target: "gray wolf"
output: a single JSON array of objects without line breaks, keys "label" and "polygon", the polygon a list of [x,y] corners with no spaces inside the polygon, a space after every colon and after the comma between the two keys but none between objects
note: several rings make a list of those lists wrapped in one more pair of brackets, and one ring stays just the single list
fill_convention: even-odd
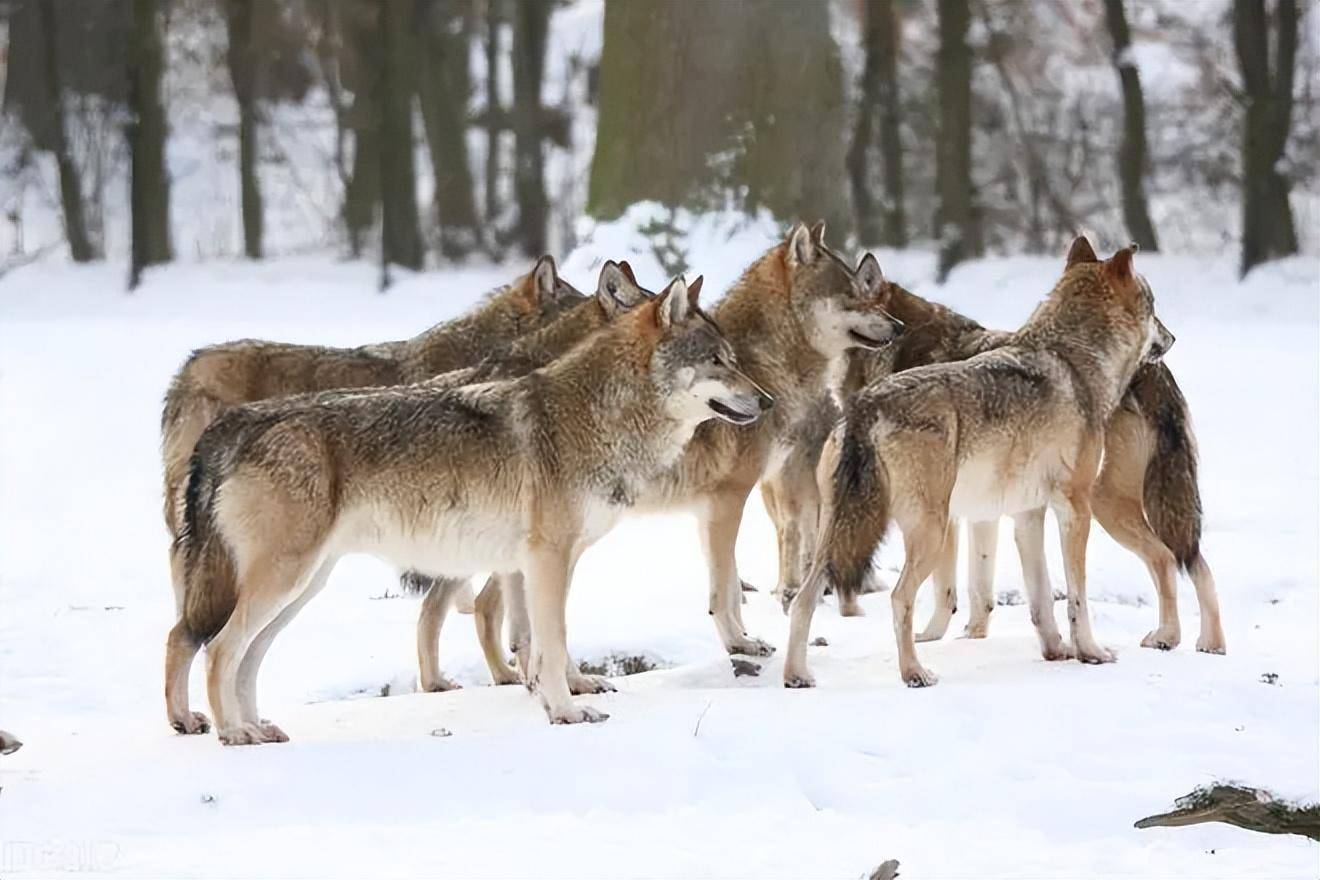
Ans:
[{"label": "gray wolf", "polygon": [[[747,428],[715,420],[701,425],[676,466],[654,477],[639,493],[633,509],[646,512],[691,510],[697,514],[701,543],[709,568],[709,614],[728,653],[766,656],[774,650],[768,643],[747,633],[741,618],[741,580],[737,572],[734,550],[747,497],[759,481],[776,473],[793,447],[796,433],[809,431],[813,405],[825,392],[830,363],[854,348],[881,349],[899,336],[903,325],[886,312],[876,295],[880,274],[873,258],[856,271],[824,243],[824,223],[809,228],[798,222],[783,241],[756,260],[711,311],[748,375],[775,396],[778,405],[766,417]],[[477,603],[478,631],[495,680],[513,675],[501,658],[498,613],[504,603],[519,615],[517,595]],[[529,650],[515,628],[514,647],[521,659]]]},{"label": "gray wolf", "polygon": [[564,606],[572,569],[579,554],[609,529],[655,473],[673,466],[698,424],[713,417],[749,425],[774,401],[739,369],[734,351],[679,278],[662,296],[627,313],[551,364],[520,378],[441,390],[418,385],[266,401],[233,409],[221,416],[200,438],[190,464],[181,544],[186,580],[182,612],[167,641],[167,693],[176,690],[200,644],[207,643],[208,691],[220,740],[228,745],[283,741],[287,735],[256,712],[255,685],[261,661],[273,638],[324,585],[340,555],[369,552],[401,568],[439,577],[467,577],[478,571],[522,570],[526,575],[533,648],[528,683],[556,724],[601,720],[601,713],[572,703],[567,687]]},{"label": "gray wolf", "polygon": [[1036,582],[1027,583],[1032,614],[1046,659],[1076,658],[1089,663],[1112,662],[1114,654],[1095,641],[1086,600],[1085,553],[1106,425],[1142,362],[1158,360],[1174,340],[1155,314],[1151,287],[1133,270],[1134,247],[1121,250],[1108,261],[1098,261],[1083,238],[1072,249],[1063,277],[1026,323],[1003,344],[963,361],[919,367],[898,373],[862,391],[851,402],[823,449],[817,475],[822,497],[822,525],[811,572],[791,607],[790,643],[783,677],[787,686],[812,686],[804,656],[811,615],[827,582],[858,581],[892,518],[904,535],[905,563],[892,595],[901,679],[911,686],[933,685],[937,678],[917,660],[913,632],[913,601],[917,588],[935,570],[953,517],[965,517],[975,522],[1051,508],[1059,519],[1063,541],[1072,645],[1065,644],[1054,620],[1051,595]]},{"label": "gray wolf", "polygon": [[[237,405],[270,398],[335,389],[408,384],[478,362],[523,335],[540,328],[587,299],[558,275],[553,258],[546,256],[537,261],[532,271],[488,295],[479,305],[461,317],[434,326],[412,338],[352,348],[336,348],[245,339],[195,350],[174,377],[166,393],[161,423],[164,470],[164,515],[171,537],[176,539],[182,527],[182,503],[190,456],[204,429],[226,410]],[[178,561],[172,553],[171,566],[177,602],[182,596],[182,579]]]}]

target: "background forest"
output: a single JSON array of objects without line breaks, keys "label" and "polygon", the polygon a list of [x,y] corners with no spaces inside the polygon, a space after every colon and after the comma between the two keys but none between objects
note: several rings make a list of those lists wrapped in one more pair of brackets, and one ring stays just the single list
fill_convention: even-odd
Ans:
[{"label": "background forest", "polygon": [[414,268],[509,254],[571,251],[593,219],[615,219],[638,201],[659,203],[639,221],[675,272],[683,257],[680,209],[829,219],[833,238],[873,246],[937,248],[940,272],[979,254],[1055,253],[1077,229],[1174,253],[1240,251],[1240,269],[1314,245],[1317,225],[1317,20],[1296,0],[864,0],[678,2],[535,0],[0,0],[0,213],[0,258],[7,267],[50,253],[77,261],[130,257],[134,282],[143,266],[181,259],[330,252]]}]

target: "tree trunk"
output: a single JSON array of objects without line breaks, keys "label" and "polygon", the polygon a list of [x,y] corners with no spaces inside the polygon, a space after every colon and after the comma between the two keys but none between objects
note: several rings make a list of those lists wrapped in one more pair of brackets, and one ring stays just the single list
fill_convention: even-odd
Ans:
[{"label": "tree trunk", "polygon": [[64,110],[64,93],[60,75],[58,54],[57,19],[54,0],[40,0],[48,107],[48,122],[45,139],[49,144],[57,164],[65,230],[72,259],[80,263],[91,261],[96,256],[88,238],[84,216],[81,176],[69,150]]},{"label": "tree trunk", "polygon": [[1241,274],[1245,276],[1257,264],[1298,252],[1298,242],[1289,201],[1290,183],[1277,167],[1284,155],[1291,123],[1294,72],[1298,30],[1298,10],[1295,0],[1279,0],[1276,14],[1275,71],[1270,71],[1268,23],[1263,0],[1233,0],[1234,43],[1242,73],[1246,107],[1243,142],[1243,213]]},{"label": "tree trunk", "polygon": [[[487,224],[493,224],[500,215],[498,184],[499,180],[500,114],[500,58],[499,54],[500,34],[502,26],[501,0],[486,0],[486,18],[485,49],[487,70],[486,95],[486,139],[487,149],[485,165],[484,194],[484,213]],[[495,229],[491,228],[489,238],[493,241]]]},{"label": "tree trunk", "polygon": [[545,252],[548,208],[545,187],[541,95],[550,10],[550,0],[518,0],[513,6],[514,125],[516,162],[515,169],[515,193],[518,206],[518,236],[523,252],[529,256],[537,256]]},{"label": "tree trunk", "polygon": [[940,116],[937,150],[938,219],[937,226],[940,243],[938,277],[941,283],[946,279],[951,269],[961,261],[979,255],[981,247],[974,209],[971,175],[971,51],[966,40],[970,19],[969,0],[939,0],[938,9],[940,42],[937,61]]},{"label": "tree trunk", "polygon": [[413,17],[405,6],[392,0],[380,0],[376,109],[378,114],[378,154],[380,165],[380,187],[382,214],[382,239],[385,261],[414,269],[422,268],[424,258],[419,229],[415,185],[414,148],[412,122],[416,69],[412,30]]},{"label": "tree trunk", "polygon": [[469,67],[469,34],[465,24],[471,12],[471,0],[418,0],[418,31],[421,36],[422,51],[418,55],[418,90],[435,183],[434,208],[439,229],[441,254],[451,258],[463,258],[478,245],[479,228],[466,138],[468,101],[471,90]]},{"label": "tree trunk", "polygon": [[163,52],[159,16],[159,0],[133,0],[131,29],[128,51],[129,78],[128,101],[130,120],[127,127],[131,171],[130,196],[132,234],[130,288],[137,287],[143,267],[169,261],[172,257],[169,232],[169,181],[165,163],[167,124],[161,100],[161,78],[163,67]]},{"label": "tree trunk", "polygon": [[257,4],[260,0],[228,0],[227,7],[228,44],[227,61],[239,113],[239,162],[242,217],[245,255],[252,260],[263,257],[263,207],[257,166],[259,161],[257,92],[261,60],[255,48]]},{"label": "tree trunk", "polygon": [[[900,96],[897,75],[899,28],[898,10],[894,0],[863,0],[865,65],[861,83],[861,93],[853,139],[847,159],[852,186],[853,202],[859,236],[864,243],[877,243],[900,248],[907,242],[904,199]],[[883,203],[877,206],[870,184],[870,151],[874,138],[878,112],[884,187]]]},{"label": "tree trunk", "polygon": [[846,237],[851,226],[846,159],[848,139],[841,66],[824,5],[773,0],[724,0],[718,3],[610,3],[606,5],[600,73],[599,125],[590,183],[588,212],[603,219],[615,218],[634,202],[649,200],[701,209],[735,203],[748,212],[763,207],[781,219],[825,218],[835,233]]},{"label": "tree trunk", "polygon": [[1125,222],[1131,239],[1144,250],[1153,252],[1158,249],[1155,232],[1149,214],[1143,181],[1147,163],[1147,147],[1144,98],[1138,70],[1131,56],[1131,41],[1123,0],[1105,0],[1106,19],[1114,47],[1114,64],[1120,81],[1124,110],[1124,134],[1119,156],[1119,166]]},{"label": "tree trunk", "polygon": [[857,231],[861,242],[868,245],[879,241],[881,226],[874,194],[870,184],[870,165],[869,156],[875,132],[875,112],[879,99],[881,26],[879,20],[885,11],[881,7],[883,0],[862,0],[864,67],[859,86],[860,92],[852,141],[846,158],[851,186],[851,191]]}]

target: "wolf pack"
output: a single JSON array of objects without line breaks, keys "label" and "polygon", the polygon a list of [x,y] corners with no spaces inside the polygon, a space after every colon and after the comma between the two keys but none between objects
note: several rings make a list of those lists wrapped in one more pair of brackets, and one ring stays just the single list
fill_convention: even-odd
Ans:
[{"label": "wolf pack", "polygon": [[[581,554],[630,513],[693,511],[709,573],[708,612],[726,652],[763,658],[775,650],[742,624],[743,591],[734,553],[746,502],[758,485],[778,536],[779,597],[791,619],[782,680],[789,688],[815,685],[807,660],[812,617],[831,591],[843,615],[860,615],[859,594],[878,589],[871,562],[891,523],[901,531],[905,562],[891,593],[899,675],[911,687],[935,685],[915,643],[944,637],[956,609],[959,521],[967,521],[969,638],[987,636],[1000,519],[1011,517],[1033,624],[1045,659],[1105,663],[1115,658],[1093,634],[1087,604],[1086,551],[1092,519],[1146,564],[1158,596],[1158,623],[1141,644],[1168,651],[1182,639],[1175,588],[1179,571],[1191,577],[1200,608],[1199,652],[1225,652],[1213,577],[1200,551],[1201,517],[1196,451],[1187,405],[1162,357],[1172,343],[1130,246],[1102,261],[1084,236],[1073,241],[1058,281],[1018,330],[991,330],[886,278],[872,253],[853,264],[826,244],[824,225],[796,224],[708,309],[699,305],[703,279],[674,278],[659,292],[643,287],[627,262],[606,261],[590,296],[563,280],[550,256],[464,313],[408,339],[345,349],[244,339],[195,350],[171,380],[163,410],[164,506],[178,619],[166,640],[165,694],[169,723],[182,734],[215,732],[226,745],[286,742],[287,735],[257,710],[257,678],[271,642],[325,584],[340,557],[367,553],[396,566],[406,587],[424,593],[416,632],[421,688],[451,690],[437,657],[441,629],[451,611],[468,603],[494,683],[526,685],[554,723],[597,722],[609,717],[573,697],[614,690],[607,678],[583,673],[567,652],[566,599]],[[1059,630],[1044,552],[1045,510],[1058,519],[1067,592],[1068,639]],[[204,645],[211,719],[191,707],[189,670]],[[926,579],[934,581],[935,613],[916,633],[913,601]],[[488,577],[473,602],[467,580]]]}]

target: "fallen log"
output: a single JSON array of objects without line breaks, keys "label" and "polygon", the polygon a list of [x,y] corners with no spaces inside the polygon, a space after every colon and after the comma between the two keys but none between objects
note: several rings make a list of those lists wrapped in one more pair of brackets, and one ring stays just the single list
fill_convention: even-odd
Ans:
[{"label": "fallen log", "polygon": [[1279,800],[1269,792],[1229,783],[1217,783],[1210,786],[1202,786],[1175,801],[1175,810],[1141,819],[1135,823],[1135,828],[1174,827],[1213,822],[1220,822],[1257,832],[1275,834],[1298,834],[1320,842],[1320,805],[1302,806]]}]

